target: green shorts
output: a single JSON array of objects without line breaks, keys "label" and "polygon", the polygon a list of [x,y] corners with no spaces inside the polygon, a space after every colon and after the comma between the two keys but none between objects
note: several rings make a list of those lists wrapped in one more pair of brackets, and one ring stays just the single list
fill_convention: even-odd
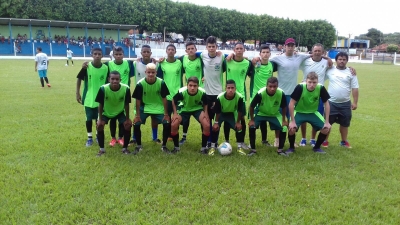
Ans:
[{"label": "green shorts", "polygon": [[197,111],[189,112],[180,112],[179,114],[182,118],[181,125],[182,125],[188,122],[189,121],[191,116],[193,116],[200,124],[200,114],[204,111],[202,110],[195,110]]},{"label": "green shorts", "polygon": [[305,113],[295,112],[295,119],[297,128],[299,128],[301,124],[306,123],[304,122],[310,123],[315,130],[318,131],[323,128],[325,121],[322,115],[317,111],[313,112],[315,113]]},{"label": "green shorts", "polygon": [[236,117],[234,113],[221,113],[219,117],[218,123],[221,128],[222,123],[224,122],[229,124],[230,128],[235,130],[236,120],[237,117]]},{"label": "green shorts", "polygon": [[258,129],[261,123],[264,122],[269,122],[271,131],[272,130],[279,130],[285,132],[287,131],[287,127],[286,126],[282,126],[282,117],[280,113],[279,116],[262,116],[256,115],[254,118],[255,128]]},{"label": "green shorts", "polygon": [[168,121],[163,120],[164,116],[164,114],[154,114],[144,113],[143,108],[140,108],[140,118],[142,122],[139,122],[133,125],[138,125],[145,124],[147,117],[149,117],[150,116],[151,118],[156,120],[158,124],[161,124],[168,123]]},{"label": "green shorts", "polygon": [[88,121],[97,120],[98,118],[98,107],[94,108],[86,107],[86,106],[84,107],[86,116],[86,121]]},{"label": "green shorts", "polygon": [[106,115],[102,115],[102,120],[105,121],[106,124],[108,124],[108,121],[111,119],[117,119],[119,123],[120,124],[124,123],[126,121],[126,117],[124,113],[125,112],[121,112],[121,113],[114,117],[113,118],[105,116]]}]

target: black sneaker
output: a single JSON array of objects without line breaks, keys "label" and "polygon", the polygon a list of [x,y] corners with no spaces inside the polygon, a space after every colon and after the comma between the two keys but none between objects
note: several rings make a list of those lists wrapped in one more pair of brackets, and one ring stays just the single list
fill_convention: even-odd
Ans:
[{"label": "black sneaker", "polygon": [[169,154],[172,152],[166,147],[164,146],[161,148],[162,152]]},{"label": "black sneaker", "polygon": [[257,151],[256,153],[256,150],[251,150],[249,154],[248,152],[248,156],[251,156],[256,155]]},{"label": "black sneaker", "polygon": [[207,148],[205,149],[200,150],[200,153],[206,155],[208,155],[208,149]]},{"label": "black sneaker", "polygon": [[106,153],[104,150],[100,150],[97,155],[97,157],[99,157]]},{"label": "black sneaker", "polygon": [[282,151],[277,151],[277,154],[283,156],[290,156],[288,154]]},{"label": "black sneaker", "polygon": [[181,149],[177,149],[175,146],[174,149],[170,152],[173,154],[175,154],[179,152],[180,150]]},{"label": "black sneaker", "polygon": [[142,147],[138,146],[136,146],[133,152],[134,155],[138,154],[141,150],[142,152]]},{"label": "black sneaker", "polygon": [[271,145],[268,141],[264,140],[263,142],[262,140],[262,145],[264,145],[268,147],[272,146]]},{"label": "black sneaker", "polygon": [[127,149],[123,149],[122,152],[124,154],[131,154],[131,152]]},{"label": "black sneaker", "polygon": [[132,139],[131,139],[129,143],[129,146],[134,145],[138,144],[137,143],[136,140]]}]

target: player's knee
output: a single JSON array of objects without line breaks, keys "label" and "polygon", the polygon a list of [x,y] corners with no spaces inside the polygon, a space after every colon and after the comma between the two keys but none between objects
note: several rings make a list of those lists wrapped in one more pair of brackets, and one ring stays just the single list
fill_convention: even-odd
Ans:
[{"label": "player's knee", "polygon": [[295,134],[296,132],[296,128],[293,128],[289,129],[289,135],[291,135],[291,136]]}]

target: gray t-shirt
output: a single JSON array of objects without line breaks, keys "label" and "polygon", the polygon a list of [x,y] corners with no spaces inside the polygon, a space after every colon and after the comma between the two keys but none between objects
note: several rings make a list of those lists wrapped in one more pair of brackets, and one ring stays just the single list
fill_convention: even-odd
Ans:
[{"label": "gray t-shirt", "polygon": [[308,54],[296,54],[292,56],[280,55],[276,56],[270,59],[270,61],[275,63],[279,66],[277,67],[278,75],[279,87],[283,90],[286,95],[291,95],[295,88],[298,83],[298,71],[300,67],[300,64],[306,59],[310,57],[310,55]]},{"label": "gray t-shirt", "polygon": [[223,93],[223,65],[225,58],[223,54],[220,56],[211,57],[208,55],[208,51],[203,51],[200,56],[202,59],[204,65],[203,69],[204,79],[204,88],[206,92],[207,95],[219,95],[222,91]]},{"label": "gray t-shirt", "polygon": [[359,86],[357,76],[353,76],[349,68],[347,68],[343,70],[338,69],[335,67],[336,68],[329,69],[326,74],[326,75],[329,80],[328,92],[331,97],[329,101],[336,103],[341,103],[345,102],[350,101],[350,95],[353,88],[357,88],[358,90]]},{"label": "gray t-shirt", "polygon": [[315,72],[318,76],[318,83],[323,85],[325,80],[325,75],[328,68],[328,62],[327,60],[322,58],[319,62],[314,61],[311,57],[302,62],[300,66],[300,68],[303,72],[303,81],[305,81],[308,74],[308,73],[313,72]]}]

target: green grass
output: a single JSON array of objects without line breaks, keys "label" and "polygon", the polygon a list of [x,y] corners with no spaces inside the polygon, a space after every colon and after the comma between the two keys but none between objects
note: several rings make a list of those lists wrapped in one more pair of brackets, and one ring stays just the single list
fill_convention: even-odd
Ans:
[{"label": "green grass", "polygon": [[[136,156],[120,154],[120,147],[108,148],[105,157],[95,157],[99,146],[84,147],[86,137],[83,107],[75,101],[75,81],[81,62],[75,61],[76,67],[64,67],[65,60],[51,61],[48,74],[52,87],[42,90],[32,60],[0,60],[1,93],[0,104],[1,147],[0,152],[0,224],[400,224],[400,184],[399,129],[400,125],[399,92],[400,66],[372,64],[352,64],[357,70],[360,86],[359,108],[354,113],[348,139],[354,148],[346,149],[338,147],[339,138],[338,125],[334,125],[326,155],[315,155],[309,146],[301,148],[288,158],[278,156],[273,148],[265,148],[258,144],[259,155],[252,157],[244,157],[236,154],[226,157],[217,156],[211,157],[199,155],[200,139],[199,125],[193,121],[189,129],[188,141],[177,155],[163,155],[158,145],[150,143],[151,133],[149,120],[143,130],[145,150]],[[268,132],[268,140],[273,141],[274,132]],[[106,143],[110,140],[107,126],[106,131]],[[260,143],[259,130],[256,143]],[[231,141],[235,140],[231,131]]]}]

